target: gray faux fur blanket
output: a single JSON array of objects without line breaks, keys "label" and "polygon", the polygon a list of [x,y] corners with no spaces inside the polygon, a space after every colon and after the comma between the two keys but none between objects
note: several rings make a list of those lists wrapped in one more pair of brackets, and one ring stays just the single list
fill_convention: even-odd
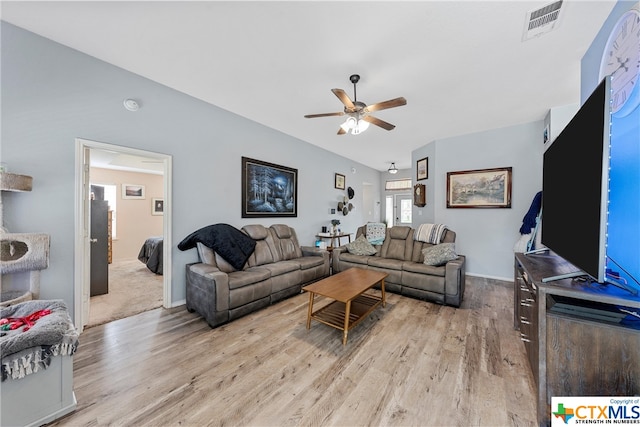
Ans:
[{"label": "gray faux fur blanket", "polygon": [[26,331],[21,327],[11,331],[1,331],[0,342],[1,370],[2,381],[9,379],[18,379],[46,368],[50,365],[52,356],[70,356],[74,354],[78,345],[78,334],[71,320],[66,306],[63,300],[34,300],[24,302],[0,309],[0,318],[18,318],[25,317],[39,310],[50,309],[51,313],[38,319],[32,327]]}]

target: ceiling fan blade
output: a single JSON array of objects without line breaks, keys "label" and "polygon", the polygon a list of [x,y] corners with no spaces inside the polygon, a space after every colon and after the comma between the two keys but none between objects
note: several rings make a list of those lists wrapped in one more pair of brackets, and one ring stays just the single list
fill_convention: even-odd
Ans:
[{"label": "ceiling fan blade", "polygon": [[341,116],[345,114],[344,112],[333,112],[335,113],[331,113],[311,114],[303,116],[306,118],[328,117],[329,116]]},{"label": "ceiling fan blade", "polygon": [[340,127],[337,133],[337,135],[342,135],[346,134],[346,131],[341,127]]},{"label": "ceiling fan blade", "polygon": [[394,99],[370,105],[364,108],[364,111],[369,113],[385,109],[406,105],[407,101],[404,97],[399,97]]},{"label": "ceiling fan blade", "polygon": [[365,116],[361,119],[375,125],[376,125],[385,129],[389,131],[394,129],[395,127],[396,126],[389,123],[372,116]]},{"label": "ceiling fan blade", "polygon": [[331,90],[349,110],[350,111],[355,111],[355,106],[351,99],[349,97],[344,90],[335,88]]}]

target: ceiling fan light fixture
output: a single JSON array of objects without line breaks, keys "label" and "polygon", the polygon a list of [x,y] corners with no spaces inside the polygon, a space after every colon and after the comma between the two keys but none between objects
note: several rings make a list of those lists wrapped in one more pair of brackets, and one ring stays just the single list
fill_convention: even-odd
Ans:
[{"label": "ceiling fan light fixture", "polygon": [[340,127],[347,133],[351,133],[351,130],[357,126],[357,119],[350,115]]},{"label": "ceiling fan light fixture", "polygon": [[394,162],[392,162],[388,170],[389,173],[391,174],[395,174],[399,171],[398,170],[396,167]]},{"label": "ceiling fan light fixture", "polygon": [[358,118],[354,115],[350,115],[346,120],[340,127],[347,133],[352,133],[350,134],[356,135],[361,133],[368,129],[369,123],[366,121]]},{"label": "ceiling fan light fixture", "polygon": [[359,134],[360,133],[361,133],[368,129],[370,123],[364,120],[361,119],[357,121],[357,125],[356,128]]}]

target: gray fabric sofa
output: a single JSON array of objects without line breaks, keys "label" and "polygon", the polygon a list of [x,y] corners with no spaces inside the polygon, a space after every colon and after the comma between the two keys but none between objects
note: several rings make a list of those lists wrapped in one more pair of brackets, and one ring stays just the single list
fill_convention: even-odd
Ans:
[{"label": "gray fabric sofa", "polygon": [[256,241],[255,249],[242,270],[236,270],[213,250],[198,241],[197,248],[200,262],[186,265],[186,305],[188,310],[202,315],[212,328],[250,313],[286,298],[300,293],[302,286],[328,276],[330,272],[329,256],[328,252],[314,247],[301,247],[294,229],[284,224],[278,224],[267,227],[257,224],[245,226],[240,230]]},{"label": "gray fabric sofa", "polygon": [[[332,265],[334,274],[347,269],[355,267],[380,271],[389,274],[385,280],[385,290],[416,298],[453,306],[459,307],[462,301],[465,287],[465,256],[461,255],[441,266],[435,266],[425,265],[422,250],[432,244],[414,240],[414,229],[407,226],[395,226],[387,229],[384,241],[381,245],[375,246],[377,253],[369,256],[352,254],[347,251],[346,246],[335,247],[332,256]],[[446,230],[441,239],[441,243],[455,243],[456,233],[451,230]],[[366,236],[366,225],[357,229],[356,238],[362,235]]]}]

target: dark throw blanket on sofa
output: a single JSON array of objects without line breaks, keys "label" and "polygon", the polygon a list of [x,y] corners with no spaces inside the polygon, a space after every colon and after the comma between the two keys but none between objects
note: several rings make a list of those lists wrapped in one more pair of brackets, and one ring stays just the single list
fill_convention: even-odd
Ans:
[{"label": "dark throw blanket on sofa", "polygon": [[202,228],[192,233],[182,240],[178,245],[178,249],[184,251],[196,247],[197,241],[212,249],[217,253],[237,270],[242,270],[248,259],[255,249],[256,243],[253,239],[231,225],[225,224],[214,224]]}]

